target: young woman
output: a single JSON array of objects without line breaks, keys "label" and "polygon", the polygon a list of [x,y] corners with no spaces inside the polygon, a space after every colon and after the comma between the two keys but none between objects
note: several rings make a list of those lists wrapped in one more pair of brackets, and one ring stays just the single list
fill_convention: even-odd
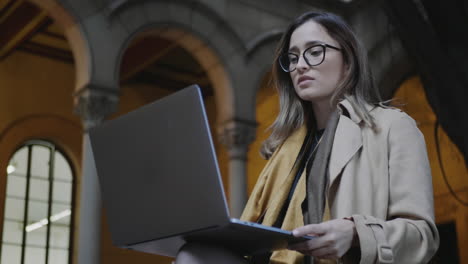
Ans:
[{"label": "young woman", "polygon": [[[361,263],[427,263],[438,248],[439,238],[434,222],[432,181],[424,140],[413,119],[399,110],[382,105],[370,72],[365,50],[361,47],[351,29],[340,17],[326,13],[308,12],[297,18],[287,29],[280,42],[273,68],[273,74],[280,101],[280,112],[272,127],[272,134],[264,143],[262,153],[269,161],[260,176],[243,213],[242,219],[291,230],[295,236],[312,235],[317,237],[306,242],[292,245],[287,249],[251,258],[251,263]],[[226,250],[204,245],[189,244],[183,249],[177,258],[176,263],[245,263],[245,259]]]},{"label": "young woman", "polygon": [[423,136],[412,118],[399,110],[383,106],[373,82],[366,55],[349,26],[340,17],[326,13],[308,12],[299,17],[290,25],[280,42],[273,68],[273,76],[280,100],[280,113],[271,128],[273,134],[264,142],[262,153],[269,161],[260,176],[242,216],[244,220],[255,221],[293,231],[295,236],[316,235],[316,239],[290,246],[289,250],[275,251],[270,255],[253,258],[255,263],[333,263],[340,259],[347,263],[427,263],[438,248],[439,238],[434,222],[432,180]]}]

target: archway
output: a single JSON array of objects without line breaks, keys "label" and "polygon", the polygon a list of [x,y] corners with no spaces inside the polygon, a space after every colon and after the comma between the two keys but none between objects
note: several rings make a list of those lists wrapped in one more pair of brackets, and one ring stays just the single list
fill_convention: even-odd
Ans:
[{"label": "archway", "polygon": [[279,112],[279,99],[272,82],[272,77],[271,72],[267,72],[263,76],[258,88],[256,99],[256,107],[255,111],[257,123],[257,127],[255,140],[252,143],[249,148],[248,159],[249,160],[248,167],[248,193],[251,192],[263,168],[267,162],[260,154],[263,142],[267,139],[271,132],[269,128],[275,120]]}]

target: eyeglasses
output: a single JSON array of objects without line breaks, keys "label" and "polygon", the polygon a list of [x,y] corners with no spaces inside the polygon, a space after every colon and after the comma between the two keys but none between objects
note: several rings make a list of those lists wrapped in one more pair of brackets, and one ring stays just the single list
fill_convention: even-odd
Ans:
[{"label": "eyeglasses", "polygon": [[[334,49],[340,51],[341,49],[325,43],[320,43],[322,44],[317,44],[310,47],[305,50],[302,55],[306,63],[310,66],[315,66],[319,65],[324,62],[326,50],[328,48]],[[283,71],[287,72],[291,72],[295,70],[299,61],[300,55],[293,53],[289,52],[281,55],[280,56],[278,61]]]}]

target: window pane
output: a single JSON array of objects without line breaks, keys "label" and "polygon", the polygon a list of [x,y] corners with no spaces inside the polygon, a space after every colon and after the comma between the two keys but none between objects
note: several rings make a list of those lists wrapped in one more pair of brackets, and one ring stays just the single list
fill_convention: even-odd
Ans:
[{"label": "window pane", "polygon": [[55,154],[54,172],[54,176],[56,179],[63,180],[71,182],[72,180],[72,172],[68,162],[65,158],[60,152],[56,151]]},{"label": "window pane", "polygon": [[29,224],[40,221],[41,220],[47,218],[48,206],[49,205],[45,202],[35,201],[29,201],[28,204],[28,219],[27,223]]},{"label": "window pane", "polygon": [[47,229],[47,225],[46,225],[39,228],[32,230],[28,231],[26,235],[26,245],[30,246],[45,247],[46,245]]},{"label": "window pane", "polygon": [[34,200],[34,199],[38,200],[47,201],[49,200],[48,194],[49,196],[48,190],[49,192],[49,181],[44,179],[31,178],[30,181],[30,194],[29,198]]},{"label": "window pane", "polygon": [[70,182],[64,182],[54,181],[53,186],[53,201],[55,202],[59,202],[71,204],[72,187],[72,183]]},{"label": "window pane", "polygon": [[25,199],[26,187],[26,177],[24,176],[20,176],[13,174],[9,174],[7,180],[7,195],[16,197]]},{"label": "window pane", "polygon": [[26,231],[28,231],[26,237],[26,245],[38,245],[45,246],[46,240],[46,228],[48,223],[47,216],[48,204],[44,202],[29,201],[28,216]]},{"label": "window pane", "polygon": [[[1,263],[20,264],[21,258],[21,250],[22,236],[26,235],[24,264],[45,264],[45,254],[49,252],[48,264],[64,264],[69,262],[70,228],[72,214],[71,210],[73,183],[73,177],[71,168],[66,158],[58,151],[54,151],[54,160],[52,190],[50,190],[49,176],[51,172],[50,161],[51,148],[40,145],[28,145],[18,150],[13,156],[9,162],[5,205],[1,257]],[[26,193],[28,156],[29,149],[31,149],[30,163],[31,174],[29,180],[29,194]],[[47,233],[47,227],[50,227],[50,247],[46,249]],[[28,214],[27,219],[24,219],[26,202],[27,202]],[[52,201],[49,200],[49,192],[52,192]],[[49,216],[48,212],[49,204],[52,208]],[[30,201],[25,200],[27,194]],[[26,230],[23,222],[26,221]]]},{"label": "window pane", "polygon": [[50,150],[49,148],[37,145],[34,145],[32,149],[32,155],[31,172],[32,176],[48,179],[49,175],[49,160]]},{"label": "window pane", "polygon": [[3,242],[15,243],[20,244],[22,243],[22,233],[23,223],[18,221],[12,221],[6,220],[4,221],[3,234]]},{"label": "window pane", "polygon": [[8,197],[6,198],[5,209],[5,218],[13,220],[16,220],[23,221],[24,217],[24,205],[25,201],[21,199],[10,198]]},{"label": "window pane", "polygon": [[69,245],[69,227],[65,226],[61,226],[52,224],[51,227],[50,246],[52,247],[56,247],[62,249],[68,249]]},{"label": "window pane", "polygon": [[54,204],[52,204],[52,208],[51,221],[54,223],[64,225],[70,225],[71,215],[70,205]]},{"label": "window pane", "polygon": [[44,264],[45,262],[45,248],[27,247],[26,246],[25,257],[25,264]]},{"label": "window pane", "polygon": [[3,244],[1,254],[2,254],[1,259],[1,263],[16,264],[20,264],[21,256],[21,248],[20,246],[16,246]]},{"label": "window pane", "polygon": [[9,165],[12,165],[15,169],[13,173],[21,175],[26,175],[27,169],[28,148],[28,147],[23,147],[17,151],[10,160]]},{"label": "window pane", "polygon": [[49,252],[49,264],[63,264],[68,263],[68,250],[50,249]]}]

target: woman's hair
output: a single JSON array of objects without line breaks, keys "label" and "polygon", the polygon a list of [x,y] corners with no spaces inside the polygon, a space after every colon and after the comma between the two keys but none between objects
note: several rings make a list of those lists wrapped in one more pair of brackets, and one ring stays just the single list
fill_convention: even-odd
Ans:
[{"label": "woman's hair", "polygon": [[351,104],[357,113],[364,121],[366,125],[374,128],[375,124],[373,119],[366,109],[365,104],[379,104],[381,101],[379,93],[374,83],[368,62],[367,55],[367,51],[363,48],[350,27],[341,17],[333,14],[321,12],[307,12],[296,19],[291,23],[282,37],[277,48],[272,71],[273,83],[279,94],[280,106],[280,110],[278,116],[270,128],[272,132],[270,136],[263,144],[261,151],[262,156],[267,159],[271,156],[278,146],[284,142],[293,132],[304,124],[311,127],[315,124],[311,102],[306,101],[299,98],[295,91],[289,73],[283,71],[279,65],[278,60],[281,55],[288,52],[292,33],[300,26],[309,21],[313,21],[321,25],[331,37],[339,43],[346,68],[344,76],[331,98],[330,105],[335,106],[340,101],[346,98]]}]

